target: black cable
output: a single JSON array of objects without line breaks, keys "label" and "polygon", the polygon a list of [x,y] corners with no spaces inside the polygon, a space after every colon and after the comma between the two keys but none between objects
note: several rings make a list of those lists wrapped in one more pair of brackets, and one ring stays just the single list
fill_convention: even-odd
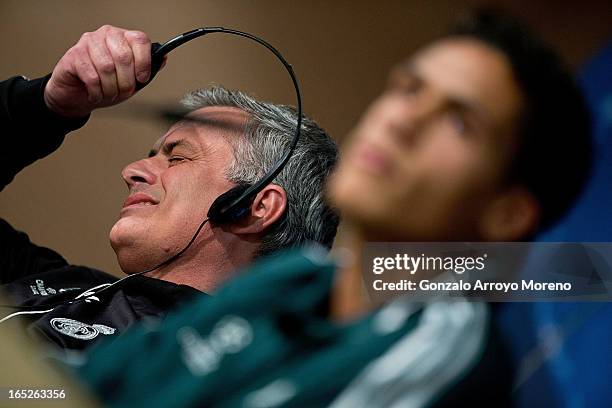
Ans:
[{"label": "black cable", "polygon": [[[209,220],[207,217],[200,225],[186,246],[180,251],[166,260],[155,266],[143,271],[129,275],[112,283],[98,291],[92,292],[89,296],[94,295],[98,295],[106,291],[112,287],[121,287],[124,282],[135,276],[143,275],[153,271],[169,264],[178,258],[190,248],[190,247],[195,241],[201,230]],[[0,305],[0,307],[24,310],[29,310],[50,308],[54,308],[63,305],[72,305],[87,300],[87,296],[81,299],[76,299],[69,301],[65,301],[47,305],[26,306],[8,305]],[[86,291],[82,293],[88,292]]]}]

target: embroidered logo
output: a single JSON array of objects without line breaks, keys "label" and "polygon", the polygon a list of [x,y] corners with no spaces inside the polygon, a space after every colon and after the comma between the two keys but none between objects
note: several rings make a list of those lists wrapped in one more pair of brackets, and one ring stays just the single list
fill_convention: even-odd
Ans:
[{"label": "embroidered logo", "polygon": [[215,370],[219,367],[221,361],[225,355],[238,353],[252,342],[254,334],[252,327],[248,321],[241,317],[233,315],[227,315],[216,324],[208,337],[202,338],[197,330],[189,326],[185,326],[179,329],[177,333],[177,339],[183,351],[182,355],[184,363],[187,367],[194,375],[201,376],[205,375]]},{"label": "embroidered logo", "polygon": [[53,295],[57,293],[56,290],[50,287],[45,287],[44,282],[43,280],[39,279],[35,280],[35,285],[30,285],[30,289],[32,290],[33,294],[38,295],[44,296]]},{"label": "embroidered logo", "polygon": [[101,333],[105,335],[109,335],[114,333],[116,329],[105,325],[97,324],[90,325],[72,319],[64,318],[52,318],[49,324],[57,331],[67,336],[82,340],[91,340],[98,336]]},{"label": "embroidered logo", "polygon": [[78,287],[61,288],[57,290],[53,288],[49,287],[45,287],[44,281],[40,279],[36,279],[33,285],[29,286],[31,290],[34,295],[39,295],[44,296],[55,295],[56,293],[60,293],[82,289]]}]

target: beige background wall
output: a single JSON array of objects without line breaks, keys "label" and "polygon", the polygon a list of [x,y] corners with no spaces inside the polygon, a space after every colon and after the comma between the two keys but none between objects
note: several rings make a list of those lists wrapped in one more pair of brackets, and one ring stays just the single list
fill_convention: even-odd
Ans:
[{"label": "beige background wall", "polygon": [[[294,66],[302,85],[305,110],[339,140],[383,86],[388,69],[424,42],[445,29],[455,14],[472,4],[498,4],[526,18],[576,66],[612,36],[611,8],[609,2],[531,1],[518,2],[434,1],[208,1],[198,0],[170,1],[0,0],[0,79],[20,73],[34,78],[50,72],[65,50],[78,40],[80,34],[106,24],[143,30],[155,40],[162,41],[182,32],[204,25],[222,25],[258,34],[279,48]],[[119,176],[122,167],[145,154],[165,128],[140,113],[145,104],[170,104],[188,90],[215,82],[249,91],[262,98],[276,102],[293,103],[293,92],[287,76],[267,51],[241,39],[217,35],[194,42],[172,53],[165,71],[139,95],[123,105],[96,113],[85,128],[69,136],[59,151],[22,172],[0,196],[0,214],[17,228],[28,232],[34,242],[56,249],[72,263],[83,264],[120,274],[106,234],[116,219],[127,191]],[[20,136],[2,134],[3,138]]]}]

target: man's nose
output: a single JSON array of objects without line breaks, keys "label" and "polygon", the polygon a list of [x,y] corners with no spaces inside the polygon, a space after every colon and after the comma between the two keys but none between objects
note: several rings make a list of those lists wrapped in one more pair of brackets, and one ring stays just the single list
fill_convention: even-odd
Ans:
[{"label": "man's nose", "polygon": [[387,110],[386,114],[388,115],[386,123],[391,135],[401,144],[408,146],[415,147],[422,138],[424,130],[437,115],[441,109],[442,101],[438,98],[428,95],[428,98],[420,98],[407,105],[398,105],[398,109],[394,112]]},{"label": "man's nose", "polygon": [[407,109],[404,107],[393,107],[396,109],[389,109],[383,112],[386,117],[383,123],[387,129],[384,133],[390,136],[394,143],[400,146],[409,147],[415,147],[419,139],[420,130],[423,124],[423,115],[418,110],[413,108]]},{"label": "man's nose", "polygon": [[158,178],[150,159],[143,159],[127,165],[122,171],[121,175],[129,188],[138,183],[154,184]]}]

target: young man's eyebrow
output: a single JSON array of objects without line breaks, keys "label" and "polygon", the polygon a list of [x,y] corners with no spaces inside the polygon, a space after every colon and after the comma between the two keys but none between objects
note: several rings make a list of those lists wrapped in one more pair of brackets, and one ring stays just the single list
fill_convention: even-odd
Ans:
[{"label": "young man's eyebrow", "polygon": [[449,97],[449,107],[465,113],[475,115],[478,119],[482,120],[486,120],[490,116],[489,113],[485,107],[479,103],[462,98],[458,97]]},{"label": "young man's eyebrow", "polygon": [[392,75],[405,75],[418,80],[422,82],[422,78],[418,75],[418,71],[415,64],[413,60],[407,60],[403,62],[392,67],[391,71]]},{"label": "young man's eyebrow", "polygon": [[[448,102],[449,107],[468,113],[472,113],[480,118],[485,119],[489,116],[489,113],[485,106],[483,106],[477,102],[456,96],[452,96],[448,96],[449,104]],[[419,74],[414,61],[409,60],[397,65],[393,69],[393,75],[401,76],[403,75],[411,78],[421,84],[427,83]]]}]

